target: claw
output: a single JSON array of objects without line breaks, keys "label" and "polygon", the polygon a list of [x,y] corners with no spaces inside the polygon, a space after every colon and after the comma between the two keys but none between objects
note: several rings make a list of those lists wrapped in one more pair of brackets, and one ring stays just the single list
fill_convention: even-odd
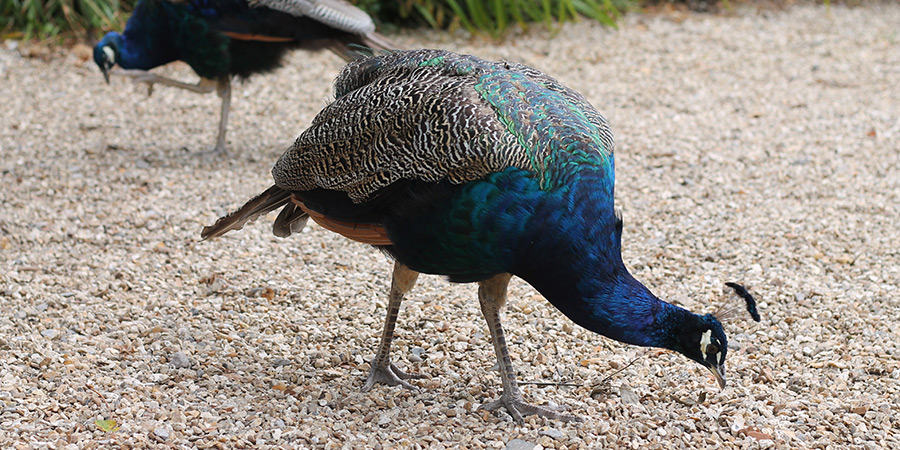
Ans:
[{"label": "claw", "polygon": [[211,149],[200,151],[194,154],[195,157],[201,158],[205,160],[210,160],[220,155],[223,155],[227,153],[227,148],[223,145],[217,145]]},{"label": "claw", "polygon": [[429,378],[425,375],[417,374],[410,374],[403,371],[397,367],[394,363],[390,362],[385,366],[378,366],[373,361],[369,374],[365,383],[361,390],[363,392],[367,392],[377,383],[383,383],[392,386],[399,385],[407,389],[416,390],[419,388],[404,380],[413,379],[420,379]]}]

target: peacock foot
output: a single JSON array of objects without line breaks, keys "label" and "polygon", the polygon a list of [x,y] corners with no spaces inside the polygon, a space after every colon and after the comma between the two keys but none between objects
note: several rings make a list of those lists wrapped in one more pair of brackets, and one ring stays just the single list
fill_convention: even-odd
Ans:
[{"label": "peacock foot", "polygon": [[523,417],[529,415],[536,415],[565,422],[582,422],[585,420],[578,416],[560,413],[557,410],[563,407],[538,406],[524,402],[520,396],[508,396],[505,391],[499,399],[492,402],[481,405],[478,409],[480,411],[493,411],[504,407],[518,425],[524,425],[524,421]]},{"label": "peacock foot", "polygon": [[202,151],[196,152],[193,156],[203,159],[207,160],[212,159],[218,156],[228,154],[227,147],[223,144],[218,144],[213,147]]},{"label": "peacock foot", "polygon": [[420,374],[410,374],[403,371],[397,367],[394,363],[390,362],[384,365],[380,366],[372,362],[372,366],[366,381],[362,388],[362,392],[367,392],[377,383],[383,383],[392,386],[400,385],[405,388],[413,390],[419,389],[405,380],[414,379],[422,379],[428,377]]}]

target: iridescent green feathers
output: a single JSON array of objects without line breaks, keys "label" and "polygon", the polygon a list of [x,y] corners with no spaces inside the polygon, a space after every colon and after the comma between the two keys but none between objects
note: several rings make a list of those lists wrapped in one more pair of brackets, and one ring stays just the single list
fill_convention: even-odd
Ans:
[{"label": "iridescent green feathers", "polygon": [[551,77],[524,65],[501,62],[497,63],[439,50],[420,50],[408,52],[393,52],[352,62],[344,69],[335,82],[335,100],[316,117],[310,127],[280,159],[272,171],[277,185],[285,190],[307,191],[317,187],[345,191],[354,202],[364,202],[377,191],[401,179],[435,182],[446,179],[455,185],[475,180],[510,167],[517,167],[538,175],[544,189],[564,185],[569,176],[577,170],[600,169],[612,182],[612,134],[606,122],[581,95],[563,86]]}]

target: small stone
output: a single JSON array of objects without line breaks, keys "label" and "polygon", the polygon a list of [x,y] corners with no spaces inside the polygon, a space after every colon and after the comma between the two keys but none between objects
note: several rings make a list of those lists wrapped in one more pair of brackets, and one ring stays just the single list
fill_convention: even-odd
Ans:
[{"label": "small stone", "polygon": [[536,446],[536,444],[519,439],[514,439],[507,442],[505,449],[508,450],[533,450]]},{"label": "small stone", "polygon": [[412,362],[421,362],[427,357],[425,354],[425,350],[421,347],[416,346],[411,348],[410,351],[411,354],[408,359]]},{"label": "small stone", "polygon": [[327,369],[322,372],[322,375],[323,379],[328,380],[332,380],[337,379],[343,376],[343,374],[341,371],[333,369]]},{"label": "small stone", "polygon": [[171,356],[170,363],[176,368],[189,368],[192,364],[188,356],[183,352],[177,352]]},{"label": "small stone", "polygon": [[629,404],[640,404],[640,399],[637,394],[633,391],[629,385],[623,383],[619,388],[618,392],[624,403]]},{"label": "small stone", "polygon": [[277,358],[272,361],[273,368],[274,367],[279,367],[291,365],[291,361],[289,359],[281,358]]},{"label": "small stone", "polygon": [[764,366],[759,368],[759,373],[754,379],[755,382],[762,382],[771,383],[775,381],[774,375],[771,369]]},{"label": "small stone", "polygon": [[41,333],[42,336],[48,339],[53,339],[58,335],[58,331],[54,329],[46,329],[48,330],[43,330]]},{"label": "small stone", "polygon": [[559,430],[554,428],[550,428],[546,430],[539,431],[539,435],[546,436],[550,437],[554,439],[560,439],[564,437],[564,434]]},{"label": "small stone", "polygon": [[221,277],[216,277],[208,284],[208,294],[211,294],[219,292],[224,289],[227,285],[226,281]]},{"label": "small stone", "polygon": [[153,436],[160,440],[160,441],[164,441],[168,440],[170,434],[168,430],[162,427],[156,427],[153,431]]}]

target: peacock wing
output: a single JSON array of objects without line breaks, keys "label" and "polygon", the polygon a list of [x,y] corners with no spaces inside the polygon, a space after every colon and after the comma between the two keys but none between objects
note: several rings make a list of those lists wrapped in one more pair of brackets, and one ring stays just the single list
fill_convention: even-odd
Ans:
[{"label": "peacock wing", "polygon": [[310,126],[280,158],[272,171],[277,185],[285,190],[304,191],[321,188],[346,192],[355,203],[366,201],[377,191],[401,179],[435,182],[446,179],[453,183],[461,183],[479,178],[513,165],[528,165],[515,137],[508,133],[491,106],[483,101],[475,89],[476,79],[465,76],[448,76],[436,70],[397,70],[382,74],[370,82],[339,97],[319,114]]},{"label": "peacock wing", "polygon": [[612,139],[605,121],[585,100],[548,76],[532,77],[536,70],[505,63],[492,63],[473,57],[436,50],[391,53],[350,63],[335,82],[336,100],[322,111],[309,127],[281,157],[273,170],[276,184],[286,190],[303,191],[319,188],[344,191],[356,204],[370,199],[373,193],[401,179],[435,182],[446,179],[455,184],[474,180],[509,167],[516,167],[531,171],[550,180],[553,170],[547,161],[567,164],[568,158],[553,158],[553,152],[567,152],[587,155],[596,159],[611,159]]},{"label": "peacock wing", "polygon": [[266,7],[298,17],[308,17],[322,23],[339,30],[355,34],[367,34],[375,31],[375,26],[370,16],[352,4],[344,0],[250,0],[249,4],[253,7]]}]

